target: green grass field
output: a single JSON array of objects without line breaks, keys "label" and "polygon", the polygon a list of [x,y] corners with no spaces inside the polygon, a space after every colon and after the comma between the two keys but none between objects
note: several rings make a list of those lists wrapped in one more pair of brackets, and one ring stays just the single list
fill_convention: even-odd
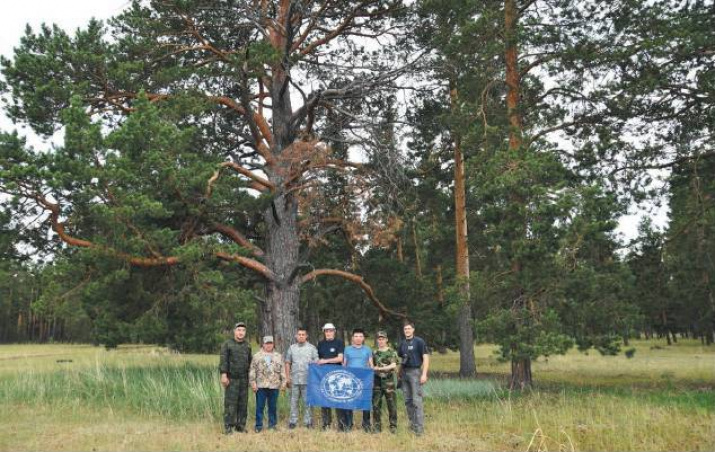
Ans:
[{"label": "green grass field", "polygon": [[[458,368],[458,354],[433,355],[433,376],[425,387],[427,435],[417,438],[406,432],[404,406],[400,398],[398,411],[400,425],[397,435],[288,430],[286,426],[288,399],[283,393],[279,403],[279,431],[225,436],[221,434],[222,395],[217,376],[217,355],[177,355],[152,346],[124,346],[112,351],[90,346],[52,345],[0,345],[0,450],[301,450],[451,450],[516,450],[520,451],[573,450],[715,450],[715,347],[704,347],[693,341],[682,341],[670,347],[660,342],[635,341],[636,354],[632,359],[574,352],[534,363],[535,389],[528,393],[509,393],[503,384],[509,366],[494,359],[492,346],[476,347],[479,379],[466,381],[449,378]],[[253,400],[249,401],[249,426],[253,419]]]}]

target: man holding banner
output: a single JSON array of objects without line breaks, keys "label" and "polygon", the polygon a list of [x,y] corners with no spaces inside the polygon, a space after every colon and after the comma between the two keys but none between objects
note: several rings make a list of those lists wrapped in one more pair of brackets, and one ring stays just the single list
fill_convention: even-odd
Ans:
[{"label": "man holding banner", "polygon": [[[342,366],[344,349],[344,342],[340,339],[336,338],[336,328],[333,323],[328,322],[323,327],[324,339],[318,342],[318,365],[337,366]],[[321,406],[321,413],[322,429],[325,430],[329,429],[332,423],[331,407]],[[345,411],[341,409],[336,409],[336,415],[338,422],[338,429],[342,431],[345,430]]]},{"label": "man holding banner", "polygon": [[370,348],[362,345],[364,338],[364,331],[357,329],[353,331],[353,346],[345,349],[346,354],[349,348],[351,357],[344,357],[344,366],[324,365],[319,364],[324,358],[319,359],[318,363],[310,364],[309,368],[308,389],[308,405],[329,408],[335,408],[339,411],[348,410],[349,416],[347,421],[343,425],[342,431],[349,431],[352,425],[352,410],[363,410],[363,427],[369,428],[374,373],[372,369],[372,354]]},{"label": "man holding banner", "polygon": [[[349,368],[372,369],[373,367],[372,351],[369,346],[364,345],[365,335],[364,329],[359,328],[355,328],[352,334],[352,345],[345,348],[344,357],[343,365]],[[362,422],[362,427],[365,432],[371,431],[371,407],[363,411]],[[347,431],[351,430],[353,425],[353,411],[347,412]]]}]

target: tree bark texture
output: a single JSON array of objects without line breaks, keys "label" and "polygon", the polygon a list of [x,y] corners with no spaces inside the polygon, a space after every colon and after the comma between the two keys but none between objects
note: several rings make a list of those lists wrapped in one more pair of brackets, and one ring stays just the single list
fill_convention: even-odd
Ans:
[{"label": "tree bark texture", "polygon": [[509,386],[511,390],[522,390],[530,388],[532,384],[531,358],[514,358],[511,363],[511,373]]},{"label": "tree bark texture", "polygon": [[[469,280],[469,263],[468,240],[466,205],[466,190],[464,160],[461,145],[461,138],[458,132],[453,131],[455,169],[454,174],[455,183],[454,188],[456,236],[456,265],[457,283],[459,287],[460,303],[457,321],[458,325],[460,349],[460,377],[474,377],[476,373],[476,365],[474,353],[474,344],[473,321]],[[457,108],[458,93],[455,84],[450,82],[450,96],[451,106],[453,110]]]},{"label": "tree bark texture", "polygon": [[[523,131],[522,116],[520,109],[520,88],[521,79],[518,64],[518,26],[519,12],[516,0],[505,0],[505,27],[504,31],[506,44],[505,49],[505,80],[507,88],[506,102],[509,127],[509,150],[513,152],[522,150],[522,135]],[[512,359],[511,366],[510,389],[523,389],[532,385],[531,365],[531,359],[520,357]],[[526,299],[522,287],[515,287],[514,293],[515,299],[516,318],[525,310]],[[522,271],[522,262],[518,257],[514,257],[511,263],[512,274],[516,275]],[[523,205],[526,201],[517,194],[513,194],[510,201],[518,205]],[[513,345],[512,350],[513,355],[519,356],[518,345]],[[517,237],[524,238],[526,233],[525,227]]]},{"label": "tree bark texture", "polygon": [[[290,96],[291,92],[288,82],[289,75],[279,65],[273,68],[271,87],[273,139],[271,152],[276,158],[274,165],[267,167],[269,181],[277,187],[271,204],[264,213],[266,228],[266,264],[276,277],[267,282],[262,324],[264,334],[273,336],[276,350],[283,352],[289,347],[298,325],[300,304],[300,279],[297,274],[299,259],[300,240],[298,221],[298,202],[292,195],[282,193],[282,189],[291,170],[291,159],[281,157],[293,142],[295,137],[295,131],[291,125],[292,109]],[[276,37],[279,46],[285,46],[284,37]]]},{"label": "tree bark texture", "polygon": [[422,267],[420,253],[420,249],[417,235],[415,222],[413,220],[412,225],[412,233],[413,243],[415,250],[415,262],[416,274],[418,279],[422,279],[423,275],[422,274]]},{"label": "tree bark texture", "polygon": [[442,267],[441,265],[437,265],[436,270],[436,279],[437,299],[440,307],[443,308],[445,303],[443,284],[443,280]]},{"label": "tree bark texture", "polygon": [[297,226],[297,203],[292,199],[287,199],[282,196],[275,199],[265,216],[267,229],[266,248],[266,263],[276,276],[276,280],[267,282],[265,302],[263,306],[263,313],[262,330],[264,335],[273,335],[276,349],[283,352],[290,345],[298,325],[300,293],[299,285],[301,280],[294,276],[298,264],[299,252],[299,238]]},{"label": "tree bark texture", "polygon": [[518,51],[517,44],[518,22],[518,9],[516,4],[516,0],[505,0],[505,32],[506,42],[505,55],[507,95],[506,100],[508,121],[510,126],[509,133],[509,149],[514,150],[520,148],[522,144],[522,117],[519,105],[520,89],[520,85],[521,79],[518,66]]}]

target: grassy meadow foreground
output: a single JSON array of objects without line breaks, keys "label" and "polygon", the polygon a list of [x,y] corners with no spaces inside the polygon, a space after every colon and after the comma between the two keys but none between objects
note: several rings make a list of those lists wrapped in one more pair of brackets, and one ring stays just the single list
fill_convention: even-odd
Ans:
[{"label": "grassy meadow foreground", "polygon": [[[494,359],[492,346],[477,346],[479,380],[465,381],[449,378],[458,368],[458,354],[433,355],[433,374],[426,386],[426,435],[417,438],[406,432],[404,407],[401,394],[398,407],[399,425],[398,435],[309,431],[301,428],[287,431],[288,398],[282,393],[279,404],[279,431],[225,436],[221,434],[222,394],[218,383],[217,356],[172,354],[161,348],[148,346],[124,346],[112,351],[90,346],[54,345],[0,345],[0,450],[339,450],[455,450],[715,450],[715,347],[704,347],[694,341],[682,341],[670,347],[659,341],[635,341],[635,357],[604,357],[593,351],[588,355],[575,352],[534,363],[535,390],[522,394],[505,391],[503,383],[509,366]],[[253,421],[253,399],[249,403],[249,427]]]}]

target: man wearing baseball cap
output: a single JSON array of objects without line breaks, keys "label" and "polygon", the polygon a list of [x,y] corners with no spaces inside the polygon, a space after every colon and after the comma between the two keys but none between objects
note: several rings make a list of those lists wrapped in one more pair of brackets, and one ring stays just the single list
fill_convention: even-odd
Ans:
[{"label": "man wearing baseball cap", "polygon": [[398,358],[396,351],[389,347],[387,333],[382,330],[377,332],[377,349],[373,351],[373,359],[375,375],[374,379],[372,405],[373,407],[373,432],[378,433],[382,430],[381,418],[382,398],[386,399],[389,419],[389,427],[391,433],[396,433],[397,423],[396,380],[395,380]]},{"label": "man wearing baseball cap", "polygon": [[[334,365],[338,366],[342,365],[344,350],[344,344],[342,340],[336,338],[336,327],[331,323],[326,323],[323,327],[324,339],[318,342],[318,359],[317,364],[322,365]],[[330,428],[332,421],[332,415],[331,408],[322,407],[321,412],[322,429],[326,430]],[[346,430],[346,410],[336,409],[336,416],[338,420],[338,428],[342,431]]]},{"label": "man wearing baseball cap", "polygon": [[251,364],[249,375],[249,380],[253,391],[256,395],[255,433],[260,433],[263,429],[263,416],[266,403],[268,403],[268,426],[269,430],[275,430],[277,425],[277,402],[279,393],[285,386],[285,378],[283,370],[284,365],[282,357],[280,353],[274,351],[274,341],[273,336],[263,336],[263,345],[261,350],[255,355]]},{"label": "man wearing baseball cap", "polygon": [[247,325],[243,322],[239,322],[234,325],[233,337],[224,342],[221,347],[219,368],[221,376],[221,385],[225,388],[224,401],[224,434],[230,434],[236,431],[244,433],[247,415],[248,381],[248,375],[252,357],[251,349],[246,338]]}]

